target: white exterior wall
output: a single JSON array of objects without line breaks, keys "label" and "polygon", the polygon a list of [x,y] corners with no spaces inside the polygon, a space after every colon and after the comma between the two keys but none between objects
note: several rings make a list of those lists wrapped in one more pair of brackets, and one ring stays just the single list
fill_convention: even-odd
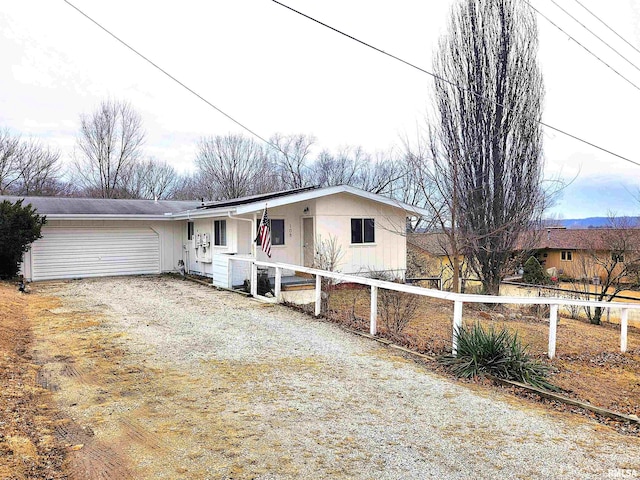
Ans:
[{"label": "white exterior wall", "polygon": [[[315,208],[316,241],[336,237],[343,253],[337,270],[345,273],[353,273],[360,274],[375,270],[391,270],[403,277],[406,269],[406,214],[404,210],[344,193],[317,199]],[[375,243],[351,244],[351,218],[375,218]]]},{"label": "white exterior wall", "polygon": [[[251,237],[250,241],[251,222],[244,220],[228,217],[219,217],[217,218],[194,219],[194,238],[199,234],[208,234],[210,238],[210,255],[203,255],[199,248],[197,253],[193,241],[187,240],[187,221],[175,222],[181,224],[181,232],[182,244],[185,251],[185,265],[188,257],[188,271],[192,273],[210,277],[218,276],[219,273],[213,274],[217,267],[218,271],[227,262],[220,260],[216,262],[215,257],[224,254],[251,254]],[[214,220],[226,220],[226,246],[216,246],[214,235]]]},{"label": "white exterior wall", "polygon": [[[270,208],[268,210],[268,216],[270,220],[279,219],[284,219],[285,235],[284,237],[285,245],[272,245],[271,252],[271,260],[261,249],[259,244],[257,247],[257,260],[279,262],[298,265],[302,265],[302,217],[313,215],[314,209],[315,201],[297,203],[285,206]],[[262,211],[257,216],[257,222],[259,223],[261,219]],[[310,208],[307,213],[304,212],[305,208]]]}]

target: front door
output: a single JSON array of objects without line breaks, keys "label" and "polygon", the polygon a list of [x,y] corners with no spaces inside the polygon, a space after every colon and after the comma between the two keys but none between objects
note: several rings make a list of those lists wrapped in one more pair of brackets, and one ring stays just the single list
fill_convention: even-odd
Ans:
[{"label": "front door", "polygon": [[306,267],[312,267],[314,262],[314,237],[315,239],[314,230],[314,225],[313,218],[309,217],[310,218],[303,218],[303,265]]}]

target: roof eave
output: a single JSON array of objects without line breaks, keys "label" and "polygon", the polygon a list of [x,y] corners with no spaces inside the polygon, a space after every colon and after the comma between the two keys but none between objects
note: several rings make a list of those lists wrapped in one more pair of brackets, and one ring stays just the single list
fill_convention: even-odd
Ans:
[{"label": "roof eave", "polygon": [[426,216],[430,214],[427,210],[416,207],[376,194],[344,185],[329,187],[319,189],[311,190],[307,192],[303,192],[286,197],[277,198],[266,201],[261,201],[239,206],[235,209],[237,214],[242,214],[253,213],[257,211],[261,211],[266,203],[270,208],[287,205],[294,203],[302,202],[340,193],[347,193],[366,198],[399,209],[417,216]]},{"label": "roof eave", "polygon": [[166,214],[168,220],[187,220],[197,218],[203,218],[218,217],[227,216],[236,213],[235,207],[233,208],[227,208],[217,209],[213,208],[201,209],[188,210],[183,212],[173,213]]},{"label": "roof eave", "polygon": [[165,214],[152,214],[154,215],[146,214],[70,214],[48,213],[43,214],[48,220],[125,220],[129,221],[142,220],[167,221],[173,219]]}]

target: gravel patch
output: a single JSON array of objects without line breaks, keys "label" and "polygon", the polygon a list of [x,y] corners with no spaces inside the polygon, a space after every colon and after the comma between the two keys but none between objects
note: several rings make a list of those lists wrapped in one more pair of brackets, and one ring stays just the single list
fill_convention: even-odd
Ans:
[{"label": "gravel patch", "polygon": [[[41,292],[58,296],[68,305],[105,315],[101,328],[124,332],[121,342],[128,355],[144,359],[156,368],[182,372],[194,379],[206,402],[192,408],[199,415],[207,407],[212,422],[223,419],[226,425],[246,432],[233,446],[244,471],[235,476],[203,453],[198,459],[213,478],[333,478],[391,479],[408,478],[465,479],[490,478],[615,478],[621,475],[640,475],[640,441],[618,435],[596,423],[550,411],[506,397],[460,385],[436,375],[387,348],[300,313],[192,283],[163,277],[135,277],[77,281],[39,286]],[[192,421],[189,454],[196,448],[211,453],[216,445],[199,443],[199,435],[210,426]],[[175,404],[188,401],[177,391]]]}]

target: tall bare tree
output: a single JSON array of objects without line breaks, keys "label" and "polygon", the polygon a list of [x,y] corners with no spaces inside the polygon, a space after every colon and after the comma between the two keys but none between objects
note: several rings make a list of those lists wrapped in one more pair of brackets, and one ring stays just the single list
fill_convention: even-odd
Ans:
[{"label": "tall bare tree", "polygon": [[449,210],[450,226],[456,233],[455,243],[461,246],[470,260],[470,266],[482,281],[486,293],[496,294],[520,232],[528,228],[542,213],[545,197],[541,188],[543,164],[540,120],[544,87],[536,57],[538,46],[536,21],[532,11],[521,0],[460,0],[452,9],[447,34],[441,38],[434,60],[435,107],[437,119],[431,132],[433,161],[432,172],[438,194],[451,199],[445,207]]},{"label": "tall bare tree", "polygon": [[126,196],[126,180],[141,156],[145,135],[141,117],[127,101],[104,100],[92,115],[81,115],[81,125],[77,143],[78,149],[75,162],[77,182],[89,193],[103,198],[114,198]]},{"label": "tall bare tree", "polygon": [[196,166],[198,170],[197,178],[204,196],[212,200],[223,200],[272,191],[277,184],[275,171],[264,148],[254,140],[238,134],[227,134],[229,135],[202,138],[198,145],[198,152],[196,158]]}]

